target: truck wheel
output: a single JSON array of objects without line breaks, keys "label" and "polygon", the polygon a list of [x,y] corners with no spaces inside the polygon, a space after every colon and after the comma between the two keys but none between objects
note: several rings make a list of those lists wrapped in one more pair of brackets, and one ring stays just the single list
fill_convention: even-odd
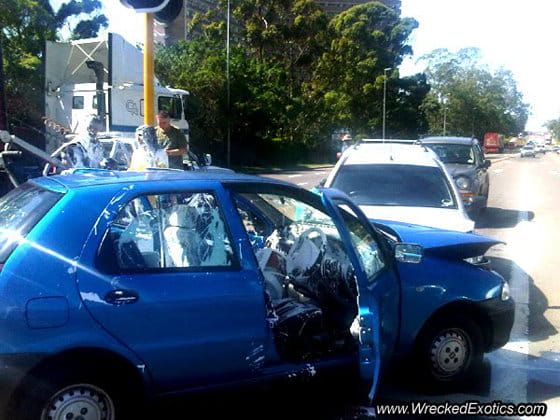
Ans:
[{"label": "truck wheel", "polygon": [[468,318],[460,316],[453,316],[437,319],[424,329],[419,339],[416,353],[417,363],[423,376],[435,387],[447,387],[464,383],[475,376],[481,366],[483,358],[483,338],[479,327]]},{"label": "truck wheel", "polygon": [[[26,380],[17,398],[12,418],[19,420],[49,420],[78,419],[87,420],[91,419],[110,420],[132,418],[133,396],[127,394],[127,387],[123,384],[118,385],[98,375],[84,372],[53,372],[51,369],[48,375],[35,376]],[[136,398],[141,399],[137,394]]]}]

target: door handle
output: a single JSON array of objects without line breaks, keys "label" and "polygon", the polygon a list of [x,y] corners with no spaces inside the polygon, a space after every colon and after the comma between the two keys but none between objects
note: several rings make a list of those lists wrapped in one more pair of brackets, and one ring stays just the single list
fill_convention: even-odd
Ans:
[{"label": "door handle", "polygon": [[132,290],[116,289],[118,290],[113,290],[109,292],[105,295],[104,299],[107,303],[115,305],[131,304],[136,302],[139,300],[139,296],[137,292]]}]

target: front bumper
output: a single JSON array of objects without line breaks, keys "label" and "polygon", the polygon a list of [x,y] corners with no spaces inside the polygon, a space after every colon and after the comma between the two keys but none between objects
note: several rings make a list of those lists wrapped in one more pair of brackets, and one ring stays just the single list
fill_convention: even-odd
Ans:
[{"label": "front bumper", "polygon": [[478,303],[477,305],[479,310],[486,315],[490,322],[488,333],[486,336],[486,347],[485,351],[488,352],[499,348],[506,344],[509,340],[512,327],[513,327],[515,308],[515,304],[512,297],[505,301],[503,301],[499,298],[494,298]]},{"label": "front bumper", "polygon": [[476,195],[469,191],[463,190],[460,191],[464,206],[467,213],[471,213],[483,208],[487,206],[487,197],[480,195]]}]

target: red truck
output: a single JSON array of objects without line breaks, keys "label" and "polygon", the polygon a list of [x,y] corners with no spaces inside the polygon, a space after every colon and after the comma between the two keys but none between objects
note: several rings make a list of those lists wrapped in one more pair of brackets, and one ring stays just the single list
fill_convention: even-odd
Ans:
[{"label": "red truck", "polygon": [[504,149],[505,145],[504,137],[502,134],[494,133],[486,133],[484,136],[484,140],[483,147],[485,153],[502,153]]}]

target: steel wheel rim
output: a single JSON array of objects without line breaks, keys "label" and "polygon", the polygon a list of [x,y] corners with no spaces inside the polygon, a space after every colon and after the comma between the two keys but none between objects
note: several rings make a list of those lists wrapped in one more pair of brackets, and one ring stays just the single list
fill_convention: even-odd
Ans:
[{"label": "steel wheel rim", "polygon": [[432,368],[437,375],[441,377],[451,377],[461,372],[466,365],[472,352],[472,343],[465,332],[456,328],[452,330],[446,330],[439,334],[432,342],[430,350],[430,359]]},{"label": "steel wheel rim", "polygon": [[74,384],[59,391],[51,397],[42,412],[41,420],[115,420],[115,409],[112,400],[106,392],[100,388],[90,384]]}]

